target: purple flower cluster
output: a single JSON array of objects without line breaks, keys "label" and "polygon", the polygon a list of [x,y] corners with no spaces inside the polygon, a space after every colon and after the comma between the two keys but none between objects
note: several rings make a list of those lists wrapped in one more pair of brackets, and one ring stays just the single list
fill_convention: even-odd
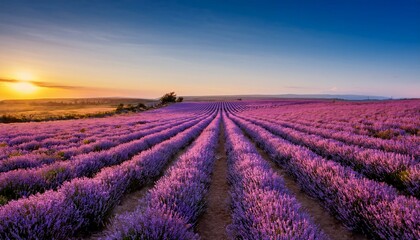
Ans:
[{"label": "purple flower cluster", "polygon": [[[364,147],[411,155],[420,160],[420,150],[417,146],[420,144],[419,125],[419,120],[418,113],[420,109],[420,101],[416,100],[410,100],[371,102],[351,102],[339,101],[335,102],[323,101],[303,101],[289,100],[291,101],[251,102],[246,102],[246,110],[243,115],[259,117],[263,116],[269,119],[275,120],[280,124],[287,127],[291,127],[297,130],[319,135],[331,138],[351,144],[355,144]],[[386,135],[381,135],[384,131]]]},{"label": "purple flower cluster", "polygon": [[325,239],[327,238],[312,221],[309,216],[305,213],[298,202],[288,191],[284,185],[283,179],[275,173],[259,154],[256,149],[245,137],[237,126],[229,119],[225,115],[224,119],[227,139],[226,144],[228,155],[229,180],[231,184],[231,194],[233,214],[232,216],[233,222],[229,227],[229,231],[232,239]]},{"label": "purple flower cluster", "polygon": [[[42,145],[42,148],[26,153],[21,153],[17,156],[12,156],[0,161],[0,172],[5,172],[16,169],[31,168],[37,167],[46,164],[50,164],[60,160],[67,160],[73,158],[77,155],[97,151],[106,150],[117,145],[137,139],[145,136],[153,129],[159,131],[174,125],[175,121],[172,121],[141,125],[134,127],[128,128],[123,131],[115,131],[119,129],[110,129],[110,130],[101,128],[101,134],[92,134],[84,138],[83,143],[80,143],[80,140],[73,142],[66,140],[55,140],[50,138],[45,140],[46,144],[36,142],[37,144]],[[13,146],[13,149],[19,149],[18,146]],[[91,129],[88,133],[92,133]],[[177,120],[179,124],[181,121]],[[34,141],[27,143],[30,144]]]},{"label": "purple flower cluster", "polygon": [[4,206],[0,207],[0,239],[66,239],[90,228],[102,225],[105,218],[109,212],[120,200],[123,194],[131,188],[142,186],[158,176],[168,161],[182,148],[191,142],[211,121],[215,115],[213,114],[188,128],[180,128],[177,135],[137,155],[130,160],[118,165],[102,169],[94,178],[78,178],[64,184],[56,191],[51,190],[44,193],[13,201]]},{"label": "purple flower cluster", "polygon": [[[12,133],[6,134],[5,142],[0,143],[0,161],[0,172],[21,168],[36,167],[40,165],[49,163],[60,160],[67,160],[76,155],[93,151],[97,151],[104,150],[122,143],[130,141],[145,136],[140,132],[153,128],[184,121],[186,119],[195,118],[199,117],[198,115],[190,117],[187,114],[183,116],[179,113],[162,116],[156,116],[159,120],[138,121],[135,117],[129,117],[130,121],[114,121],[112,117],[106,124],[98,124],[93,126],[89,124],[69,126],[66,124],[56,126],[58,128],[56,133],[43,133],[40,131],[48,132],[48,125],[36,131],[28,131],[24,137],[14,137]],[[24,138],[27,142],[16,141],[16,139],[21,139]],[[205,116],[205,112],[200,115]],[[24,159],[29,159],[25,163]]]},{"label": "purple flower cluster", "polygon": [[[194,230],[200,215],[205,209],[205,199],[210,183],[222,124],[225,129],[232,222],[226,229],[231,239],[323,239],[327,238],[285,186],[284,181],[261,155],[243,131],[269,154],[274,162],[283,166],[309,195],[316,198],[349,229],[365,233],[368,237],[383,239],[420,239],[420,149],[419,122],[420,100],[364,102],[350,102],[315,100],[259,100],[216,103],[185,102],[138,114],[115,116],[109,118],[13,124],[0,124],[0,215],[0,239],[74,239],[101,227],[109,220],[111,211],[127,192],[143,189],[146,185],[154,183],[154,187],[139,202],[139,206],[134,212],[118,215],[111,223],[106,239],[200,239]],[[190,145],[174,162],[162,178],[157,180],[174,157],[189,144]]]},{"label": "purple flower cluster", "polygon": [[[307,126],[288,121],[276,120],[276,123],[288,127],[304,132],[338,140],[348,144],[353,144],[368,148],[372,148],[392,152],[411,155],[418,160],[420,160],[420,150],[418,147],[419,141],[405,141],[390,139],[383,139],[370,136],[357,134],[347,131],[336,130],[325,128],[316,128],[311,125]],[[263,115],[261,111],[255,116],[259,116]]]},{"label": "purple flower cluster", "polygon": [[204,198],[208,190],[215,158],[215,150],[217,143],[220,121],[220,113],[211,124],[207,127],[190,147],[176,161],[176,162],[148,193],[144,200],[145,204],[140,206],[136,211],[120,215],[114,220],[110,231],[108,235],[105,239],[198,239],[198,236],[192,231],[199,215],[203,212],[205,205]]},{"label": "purple flower cluster", "polygon": [[140,152],[156,144],[173,136],[179,132],[192,126],[197,123],[200,119],[196,120],[194,119],[181,124],[175,124],[170,128],[164,130],[160,129],[146,130],[149,133],[143,138],[119,145],[106,151],[88,153],[79,155],[71,161],[59,162],[36,169],[21,169],[12,171],[5,173],[0,176],[0,195],[9,199],[16,199],[23,196],[27,196],[38,192],[42,192],[46,190],[56,188],[66,181],[79,177],[88,176],[92,176],[104,167],[118,164],[129,159]]},{"label": "purple flower cluster", "polygon": [[391,152],[386,152],[376,149],[368,149],[353,145],[348,145],[336,140],[326,138],[316,135],[303,133],[290,128],[286,128],[278,125],[272,121],[252,119],[254,118],[241,117],[252,123],[263,127],[273,133],[296,144],[306,146],[316,153],[338,162],[342,163],[349,166],[368,177],[380,181],[384,181],[393,185],[400,189],[405,191],[414,196],[420,197],[419,188],[416,193],[412,187],[420,185],[420,179],[416,178],[408,178],[407,176],[419,163],[409,156]]},{"label": "purple flower cluster", "polygon": [[283,165],[292,173],[303,188],[324,203],[325,207],[337,215],[348,228],[360,230],[374,237],[385,239],[420,239],[420,203],[418,199],[399,195],[397,191],[385,184],[369,180],[347,167],[342,166],[335,162],[324,159],[304,147],[294,145],[272,134],[261,127],[257,126],[231,115],[232,119],[239,125],[279,163]]}]

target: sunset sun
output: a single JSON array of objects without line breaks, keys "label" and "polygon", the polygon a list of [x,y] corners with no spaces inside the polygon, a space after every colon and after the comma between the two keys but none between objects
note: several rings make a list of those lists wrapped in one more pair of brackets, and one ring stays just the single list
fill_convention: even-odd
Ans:
[{"label": "sunset sun", "polygon": [[29,82],[17,82],[12,84],[11,83],[11,88],[16,92],[23,94],[30,94],[36,92],[36,90],[39,88],[33,84]]}]

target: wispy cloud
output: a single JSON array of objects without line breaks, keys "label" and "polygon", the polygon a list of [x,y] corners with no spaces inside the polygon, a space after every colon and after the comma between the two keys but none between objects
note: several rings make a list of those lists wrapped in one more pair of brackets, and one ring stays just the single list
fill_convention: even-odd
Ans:
[{"label": "wispy cloud", "polygon": [[[78,86],[60,85],[58,85],[54,83],[48,82],[30,81],[25,81],[25,82],[29,82],[36,86],[44,88],[64,89],[76,90],[83,89],[87,89],[86,87]],[[13,83],[24,82],[22,81],[14,79],[4,79],[0,78],[0,83]]]}]

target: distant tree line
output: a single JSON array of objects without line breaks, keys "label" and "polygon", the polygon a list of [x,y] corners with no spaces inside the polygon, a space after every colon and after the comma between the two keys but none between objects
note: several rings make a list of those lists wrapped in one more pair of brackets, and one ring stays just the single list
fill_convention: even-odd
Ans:
[{"label": "distant tree line", "polygon": [[[120,114],[134,112],[139,112],[157,108],[166,106],[169,104],[183,101],[183,97],[177,97],[174,91],[163,95],[159,100],[159,104],[148,106],[143,103],[131,104],[125,104],[121,103],[117,106],[115,110],[103,112],[82,114],[76,113],[58,115],[40,116],[36,116],[31,114],[27,115],[21,114],[8,114],[0,115],[0,123],[32,122],[48,121],[61,120],[78,119],[89,118],[97,118],[111,116],[116,114]],[[77,100],[66,102],[62,101],[58,102],[51,102],[43,103],[43,105],[56,106],[62,105],[77,104],[91,104],[104,103],[108,100],[83,100]],[[5,102],[0,101],[1,104],[5,104]]]},{"label": "distant tree line", "polygon": [[0,123],[9,123],[30,122],[42,122],[46,121],[65,120],[77,119],[94,118],[100,118],[114,115],[116,113],[113,111],[107,111],[105,112],[94,113],[78,114],[74,114],[76,113],[58,115],[44,116],[25,115],[23,114],[14,114],[16,115],[8,114],[0,115]]}]

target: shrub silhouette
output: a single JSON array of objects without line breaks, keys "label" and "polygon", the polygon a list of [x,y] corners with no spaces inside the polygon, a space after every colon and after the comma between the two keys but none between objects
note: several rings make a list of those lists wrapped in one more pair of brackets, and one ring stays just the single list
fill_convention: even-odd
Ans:
[{"label": "shrub silhouette", "polygon": [[176,92],[169,92],[171,93],[167,93],[160,98],[161,105],[162,104],[171,103],[176,102],[177,97],[175,93]]}]

